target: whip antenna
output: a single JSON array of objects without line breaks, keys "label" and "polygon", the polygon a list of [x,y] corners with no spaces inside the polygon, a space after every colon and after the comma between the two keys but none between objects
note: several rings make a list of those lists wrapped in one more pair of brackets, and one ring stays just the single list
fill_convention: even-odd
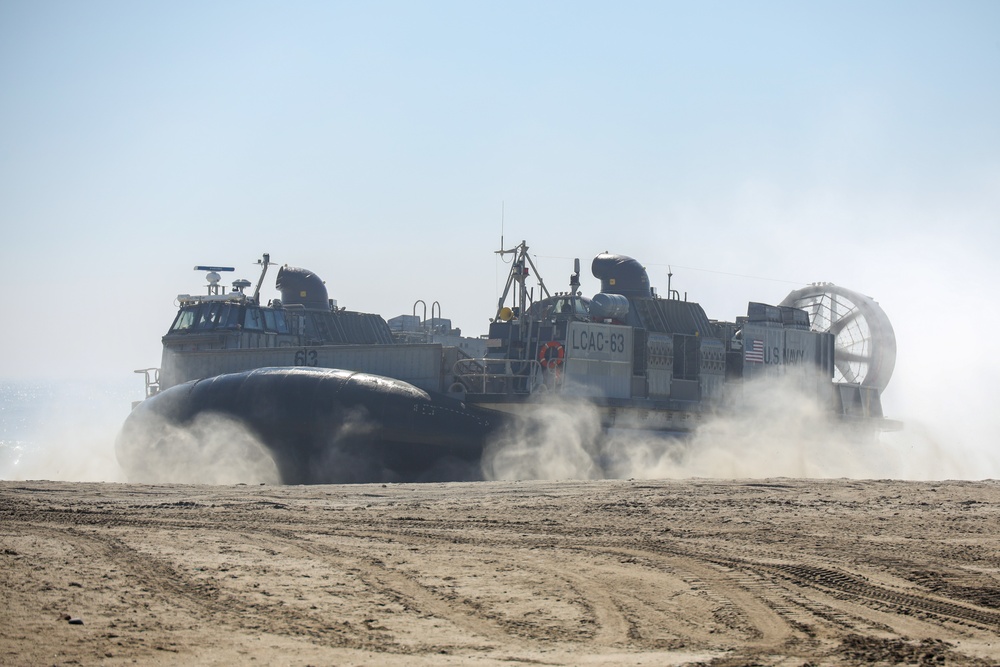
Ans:
[{"label": "whip antenna", "polygon": [[500,245],[501,251],[504,247],[504,212],[505,214],[504,208],[505,204],[502,200],[501,211],[501,241]]}]

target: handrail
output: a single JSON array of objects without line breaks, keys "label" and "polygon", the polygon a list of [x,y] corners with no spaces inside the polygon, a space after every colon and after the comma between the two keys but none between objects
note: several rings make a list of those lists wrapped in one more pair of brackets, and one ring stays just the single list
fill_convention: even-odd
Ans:
[{"label": "handrail", "polygon": [[557,374],[547,372],[538,360],[471,358],[457,360],[452,368],[455,378],[461,381],[471,393],[492,394],[532,394],[538,391],[546,391],[556,380]]},{"label": "handrail", "polygon": [[149,398],[157,394],[160,388],[160,368],[146,368],[134,370],[134,373],[144,375],[145,383],[145,397]]},{"label": "handrail", "polygon": [[417,304],[423,304],[423,317],[420,322],[421,326],[426,325],[427,315],[427,306],[426,302],[421,299],[419,299],[414,302],[412,312],[413,316],[417,316]]}]

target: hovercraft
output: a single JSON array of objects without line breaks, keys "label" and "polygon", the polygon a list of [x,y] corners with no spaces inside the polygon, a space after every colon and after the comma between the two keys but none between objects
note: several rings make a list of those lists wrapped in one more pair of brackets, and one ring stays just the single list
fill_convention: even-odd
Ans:
[{"label": "hovercraft", "polygon": [[795,377],[796,391],[808,396],[831,419],[875,431],[900,427],[883,415],[880,398],[895,365],[895,337],[886,315],[874,300],[830,283],[817,283],[791,293],[777,306],[751,301],[746,314],[730,322],[710,320],[701,306],[668,287],[665,298],[656,293],[643,266],[633,258],[603,252],[593,260],[591,270],[602,290],[590,298],[581,294],[577,259],[567,292],[549,293],[523,243],[498,253],[512,256],[510,272],[486,337],[468,338],[432,309],[432,318],[409,315],[387,321],[379,315],[345,310],[328,297],[324,282],[310,270],[282,266],[274,283],[281,296],[264,303],[259,294],[271,261],[265,253],[254,293],[248,280],[236,280],[229,291],[219,281],[233,267],[195,266],[208,274],[205,295],[178,295],[178,311],[164,339],[161,367],[138,370],[146,377],[146,396],[127,419],[116,443],[117,458],[132,481],[176,481],[176,462],[189,459],[192,440],[200,454],[195,466],[219,464],[207,440],[234,441],[233,425],[273,467],[275,481],[292,484],[484,479],[484,452],[514,429],[532,429],[535,409],[558,398],[564,410],[586,403],[604,432],[629,429],[670,436],[687,436],[720,411],[740,410],[761,379]]}]

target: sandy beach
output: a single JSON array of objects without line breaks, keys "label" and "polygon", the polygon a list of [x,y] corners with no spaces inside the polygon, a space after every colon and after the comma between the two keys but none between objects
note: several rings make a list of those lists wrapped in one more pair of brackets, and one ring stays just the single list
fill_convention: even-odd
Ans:
[{"label": "sandy beach", "polygon": [[768,479],[746,480],[535,482],[337,486],[204,486],[0,481],[0,665],[180,664],[353,665],[994,665],[1000,663],[1000,482],[926,482]]}]

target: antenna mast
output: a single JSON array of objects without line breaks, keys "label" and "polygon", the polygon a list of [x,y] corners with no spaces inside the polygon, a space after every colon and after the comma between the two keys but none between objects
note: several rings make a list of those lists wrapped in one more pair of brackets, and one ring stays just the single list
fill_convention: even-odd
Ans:
[{"label": "antenna mast", "polygon": [[505,208],[505,202],[502,201],[501,206],[501,238],[500,247],[502,251],[504,244],[504,230]]},{"label": "antenna mast", "polygon": [[259,295],[264,278],[270,263],[270,257],[268,253],[264,253],[261,260],[258,260],[257,264],[262,266],[262,270],[255,289],[253,300],[255,303],[259,304]]},{"label": "antenna mast", "polygon": [[538,271],[528,253],[528,247],[523,239],[519,245],[511,249],[501,249],[495,253],[501,256],[508,254],[514,255],[510,272],[502,295],[499,300],[496,317],[499,318],[512,285],[516,281],[518,285],[518,289],[513,298],[514,311],[517,315],[519,307],[521,313],[526,312],[532,298],[526,285],[526,280],[530,270],[534,272],[539,286],[540,298],[548,298],[550,295]]}]

